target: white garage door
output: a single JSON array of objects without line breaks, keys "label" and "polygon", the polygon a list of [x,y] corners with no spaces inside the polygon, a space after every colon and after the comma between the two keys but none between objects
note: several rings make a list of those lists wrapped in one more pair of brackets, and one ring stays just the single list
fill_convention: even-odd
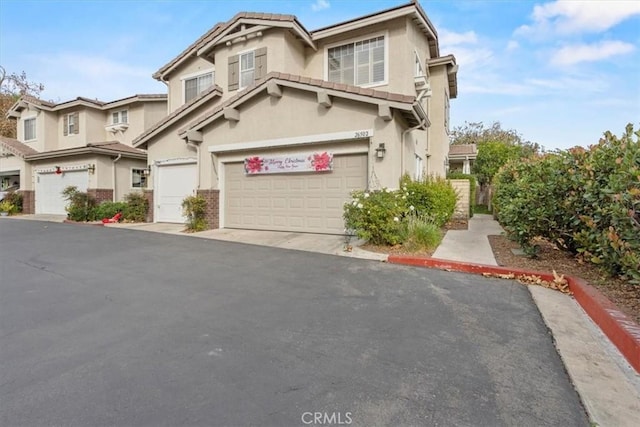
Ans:
[{"label": "white garage door", "polygon": [[242,162],[225,164],[225,206],[224,227],[229,228],[238,228],[335,234],[344,234],[344,223],[342,217],[344,203],[350,199],[350,192],[355,189],[365,189],[367,184],[367,154],[337,156],[333,158],[334,170],[330,172],[245,176]]},{"label": "white garage door", "polygon": [[67,213],[65,209],[67,202],[61,194],[64,189],[69,186],[76,186],[79,191],[86,192],[88,187],[88,171],[83,170],[79,171],[66,171],[62,174],[48,173],[36,173],[35,198],[36,214],[59,214],[63,215]]},{"label": "white garage door", "polygon": [[195,162],[187,164],[169,165],[158,166],[157,199],[157,208],[155,218],[156,222],[185,223],[185,218],[182,213],[182,201],[188,196],[193,195],[196,187],[196,175],[197,171]]}]

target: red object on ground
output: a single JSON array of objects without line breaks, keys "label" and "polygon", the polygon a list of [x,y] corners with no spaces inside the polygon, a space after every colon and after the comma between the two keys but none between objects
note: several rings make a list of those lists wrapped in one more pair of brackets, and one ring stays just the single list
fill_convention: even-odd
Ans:
[{"label": "red object on ground", "polygon": [[122,216],[122,213],[119,212],[111,218],[104,218],[102,219],[102,223],[118,223]]}]

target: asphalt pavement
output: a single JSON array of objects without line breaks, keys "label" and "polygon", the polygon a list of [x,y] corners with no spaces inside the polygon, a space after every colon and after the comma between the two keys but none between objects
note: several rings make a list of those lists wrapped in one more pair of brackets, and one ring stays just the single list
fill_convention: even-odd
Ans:
[{"label": "asphalt pavement", "polygon": [[13,426],[110,426],[327,425],[394,425],[485,426],[587,426],[588,419],[527,288],[515,282],[334,256],[171,235],[33,221],[0,221],[0,425]]}]

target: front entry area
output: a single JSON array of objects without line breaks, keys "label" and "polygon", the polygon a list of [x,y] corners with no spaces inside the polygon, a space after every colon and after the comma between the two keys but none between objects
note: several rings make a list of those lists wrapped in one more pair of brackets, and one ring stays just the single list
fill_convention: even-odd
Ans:
[{"label": "front entry area", "polygon": [[197,184],[197,168],[195,163],[182,163],[176,164],[159,165],[157,168],[157,194],[156,211],[154,217],[156,222],[185,223],[185,218],[182,212],[182,201],[188,196],[193,195]]},{"label": "front entry area", "polygon": [[257,175],[245,176],[243,163],[225,163],[224,218],[224,228],[230,228],[334,234],[344,234],[343,206],[350,198],[350,192],[357,189],[361,190],[367,188],[367,154],[334,155],[332,171],[301,173]]},{"label": "front entry area", "polygon": [[35,195],[35,214],[49,214],[64,215],[67,213],[65,208],[67,203],[61,192],[68,186],[75,186],[80,192],[86,192],[88,187],[89,178],[87,170],[80,170],[76,171],[65,171],[60,173],[50,172],[36,172]]}]

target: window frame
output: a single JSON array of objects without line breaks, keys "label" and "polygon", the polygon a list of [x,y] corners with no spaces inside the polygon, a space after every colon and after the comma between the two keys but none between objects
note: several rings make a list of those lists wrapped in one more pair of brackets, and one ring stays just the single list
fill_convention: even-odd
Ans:
[{"label": "window frame", "polygon": [[425,172],[424,159],[416,153],[414,153],[415,157],[415,166],[414,177],[415,181],[419,181],[423,179]]},{"label": "window frame", "polygon": [[[111,111],[111,119],[109,125],[120,125],[129,124],[128,117],[128,109],[123,109],[121,110]],[[126,121],[122,120],[123,114],[123,112],[126,117]],[[114,116],[116,116],[117,114],[118,120],[119,121],[114,121]]]},{"label": "window frame", "polygon": [[[34,115],[33,117],[29,117],[24,119],[23,124],[23,133],[24,141],[27,142],[33,141],[37,139],[37,125],[36,118]],[[33,121],[33,137],[31,138],[27,138],[27,123]]]},{"label": "window frame", "polygon": [[[329,50],[335,48],[352,44],[354,47],[354,81],[353,86],[368,88],[388,85],[389,79],[389,31],[381,31],[364,36],[356,37],[328,44],[324,47],[324,80],[329,82]],[[380,37],[383,37],[384,49],[384,77],[383,81],[364,84],[361,85],[356,83],[356,70],[355,47],[356,43],[375,39]]]},{"label": "window frame", "polygon": [[[70,113],[66,114],[67,120],[67,130],[66,128],[67,135],[65,136],[72,136],[76,134],[76,130],[77,124],[75,120],[76,114],[76,112],[72,112],[74,113]],[[78,121],[79,119],[79,113],[78,115]],[[72,118],[74,119],[72,124]]]},{"label": "window frame", "polygon": [[[238,57],[238,90],[241,90],[251,85],[255,81],[256,63],[256,49],[247,50],[241,51],[237,53]],[[242,60],[243,56],[247,55],[251,54],[252,58],[253,67],[251,69],[243,70],[242,67]],[[250,83],[243,85],[243,72],[247,72],[250,71],[251,75]]]},{"label": "window frame", "polygon": [[[130,188],[132,189],[139,190],[143,190],[147,188],[148,181],[147,178],[147,170],[143,168],[132,167],[130,170]],[[137,172],[140,174],[140,186],[135,186],[134,183],[134,173]]]},{"label": "window frame", "polygon": [[[211,87],[215,85],[215,68],[208,68],[210,69],[196,71],[196,72],[184,75],[180,77],[182,89],[182,105],[192,101],[197,98],[203,92]],[[211,75],[211,85],[203,90],[198,90],[194,98],[187,100],[186,85],[187,81],[191,80],[196,79],[196,90],[198,84],[197,82],[200,77],[203,77],[209,74]]]}]

